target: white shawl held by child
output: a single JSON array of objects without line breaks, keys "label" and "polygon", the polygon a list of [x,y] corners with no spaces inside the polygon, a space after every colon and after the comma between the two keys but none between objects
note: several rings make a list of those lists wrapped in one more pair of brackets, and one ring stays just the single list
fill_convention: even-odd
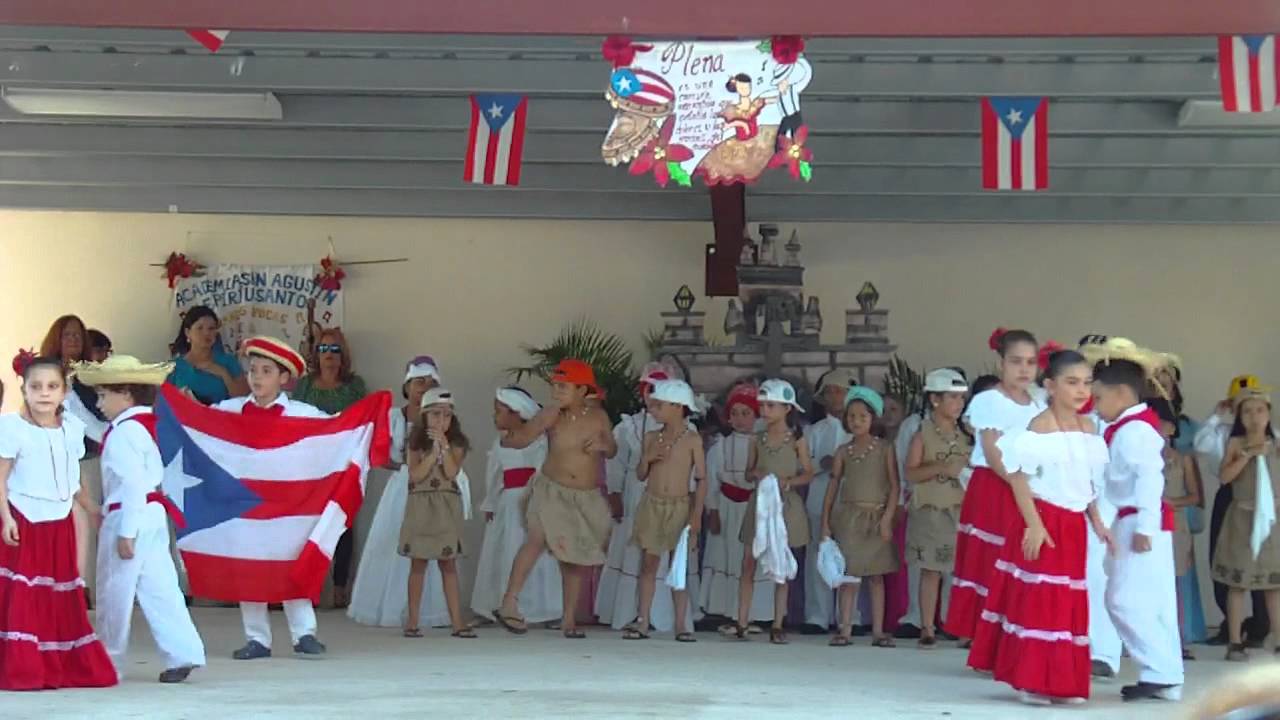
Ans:
[{"label": "white shawl held by child", "polygon": [[796,577],[798,570],[797,563],[788,545],[788,536],[783,514],[783,503],[776,475],[765,476],[756,489],[756,522],[752,553],[759,563],[765,577],[776,584],[783,584]]},{"label": "white shawl held by child", "polygon": [[1263,545],[1269,536],[1276,521],[1275,500],[1271,485],[1268,464],[1265,457],[1259,455],[1256,459],[1257,464],[1256,481],[1257,485],[1254,512],[1250,538],[1250,545],[1253,557],[1257,558]]},{"label": "white shawl held by child", "polygon": [[861,578],[845,575],[846,565],[844,557],[837,543],[832,538],[827,537],[820,542],[818,552],[817,567],[824,583],[834,590],[845,584],[858,584]]}]

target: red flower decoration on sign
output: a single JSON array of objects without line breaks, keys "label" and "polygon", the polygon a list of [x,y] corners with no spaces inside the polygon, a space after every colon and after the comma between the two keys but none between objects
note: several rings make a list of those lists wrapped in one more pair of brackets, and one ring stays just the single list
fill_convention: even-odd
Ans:
[{"label": "red flower decoration on sign", "polygon": [[15,374],[21,377],[30,363],[38,357],[33,349],[20,349],[12,361],[12,368]]},{"label": "red flower decoration on sign", "polygon": [[1002,339],[1008,331],[1005,327],[997,327],[991,334],[988,341],[989,348],[993,351],[999,351]]},{"label": "red flower decoration on sign", "polygon": [[336,291],[341,289],[341,283],[345,278],[345,272],[332,258],[327,256],[320,261],[321,271],[315,278],[317,285],[327,291]]},{"label": "red flower decoration on sign", "polygon": [[807,139],[807,126],[803,125],[796,130],[795,138],[782,137],[780,148],[769,161],[768,168],[787,166],[792,178],[808,181],[811,176],[810,162],[813,156],[812,152],[803,145]]},{"label": "red flower decoration on sign", "polygon": [[630,66],[637,52],[652,50],[653,45],[634,44],[629,36],[611,35],[602,42],[602,52],[604,59],[610,62],[615,69]]},{"label": "red flower decoration on sign", "polygon": [[770,46],[772,56],[777,63],[787,65],[794,64],[799,58],[805,47],[804,39],[799,36],[772,36]]},{"label": "red flower decoration on sign", "polygon": [[1044,371],[1048,369],[1050,358],[1052,355],[1065,349],[1060,343],[1050,340],[1045,343],[1040,349],[1037,360],[1040,370]]},{"label": "red flower decoration on sign", "polygon": [[191,261],[182,253],[171,252],[164,265],[168,285],[170,289],[174,288],[178,278],[190,278],[194,273],[203,268],[199,264]]},{"label": "red flower decoration on sign", "polygon": [[678,184],[689,185],[689,177],[678,164],[693,158],[693,152],[685,146],[669,142],[673,133],[675,121],[673,115],[664,122],[657,137],[633,160],[629,167],[629,172],[633,175],[643,175],[652,170],[657,184],[665,188],[675,173]]}]

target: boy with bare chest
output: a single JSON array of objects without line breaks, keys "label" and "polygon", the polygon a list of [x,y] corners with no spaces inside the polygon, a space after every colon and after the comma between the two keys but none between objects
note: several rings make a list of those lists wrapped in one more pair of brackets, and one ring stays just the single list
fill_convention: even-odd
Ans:
[{"label": "boy with bare chest", "polygon": [[613,523],[608,505],[596,484],[601,455],[611,458],[617,451],[609,418],[602,409],[587,404],[589,395],[602,395],[591,367],[582,361],[570,359],[558,364],[551,378],[552,396],[546,408],[523,426],[511,432],[505,443],[510,447],[523,449],[545,434],[549,437],[548,455],[538,476],[531,482],[526,520],[528,529],[525,543],[516,556],[501,607],[493,613],[497,622],[516,635],[527,633],[527,623],[520,615],[516,600],[543,549],[548,549],[561,565],[563,601],[563,631],[565,638],[580,639],[586,635],[576,628],[575,613],[583,569],[605,563],[604,549]]},{"label": "boy with bare chest", "polygon": [[[645,491],[637,507],[631,541],[644,552],[638,586],[639,614],[635,622],[625,628],[623,638],[631,640],[647,639],[657,573],[662,556],[677,550],[683,529],[689,527],[689,552],[694,552],[700,527],[706,491],[705,481],[705,459],[701,437],[685,420],[697,410],[693,390],[680,380],[663,380],[656,383],[649,399],[655,402],[655,416],[663,425],[663,429],[646,434],[642,456],[637,471],[637,477],[646,483]],[[684,631],[688,606],[687,592],[672,588],[676,638],[680,642],[696,642],[694,634]],[[691,479],[697,482],[691,502]]]}]

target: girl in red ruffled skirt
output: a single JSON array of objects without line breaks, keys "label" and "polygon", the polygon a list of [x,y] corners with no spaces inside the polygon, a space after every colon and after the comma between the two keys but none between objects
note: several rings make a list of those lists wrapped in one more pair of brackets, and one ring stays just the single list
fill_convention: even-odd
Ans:
[{"label": "girl in red ruffled skirt", "polygon": [[66,375],[59,360],[41,358],[14,365],[23,378],[24,407],[21,413],[0,416],[0,690],[34,690],[73,687],[106,687],[118,684],[116,670],[88,621],[83,581],[78,572],[72,504],[79,501],[91,514],[98,511],[80,490],[79,461],[84,454],[84,424],[60,410],[67,390]]},{"label": "girl in red ruffled skirt", "polygon": [[1005,543],[1004,533],[1017,512],[996,444],[1004,433],[1025,430],[1031,420],[1045,408],[1042,392],[1034,384],[1037,372],[1038,345],[1034,336],[1027,331],[998,329],[991,337],[988,345],[1000,355],[1000,384],[974,396],[963,416],[976,437],[970,463],[973,471],[966,490],[959,517],[954,567],[945,627],[947,633],[962,639],[962,648],[973,636],[987,597],[995,564]]},{"label": "girl in red ruffled skirt", "polygon": [[1090,672],[1088,596],[1086,578],[1088,523],[1105,540],[1108,534],[1094,505],[1094,480],[1101,477],[1108,460],[1108,449],[1090,421],[1077,413],[1090,396],[1091,366],[1074,351],[1061,351],[1050,357],[1045,378],[1051,407],[1032,420],[1026,431],[1005,433],[997,443],[1018,513],[1002,533],[1006,540],[995,564],[967,663],[1022,692],[1022,700],[1035,704],[1082,701],[1089,696]]}]

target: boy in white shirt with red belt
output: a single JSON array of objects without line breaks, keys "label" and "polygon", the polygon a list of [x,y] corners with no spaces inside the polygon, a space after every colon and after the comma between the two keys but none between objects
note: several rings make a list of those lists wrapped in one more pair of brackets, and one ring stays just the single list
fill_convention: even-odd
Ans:
[{"label": "boy in white shirt with red belt", "polygon": [[156,420],[151,411],[156,389],[172,371],[172,363],[144,364],[132,356],[116,355],[99,364],[80,364],[77,375],[85,385],[96,386],[99,408],[110,422],[103,439],[101,457],[104,500],[97,559],[97,632],[122,677],[135,599],[141,608],[167,667],[159,676],[160,683],[178,683],[186,679],[193,668],[205,665],[205,649],[185,603],[169,546],[168,514],[180,528],[185,524],[181,514],[160,489],[164,468],[155,437]]}]

